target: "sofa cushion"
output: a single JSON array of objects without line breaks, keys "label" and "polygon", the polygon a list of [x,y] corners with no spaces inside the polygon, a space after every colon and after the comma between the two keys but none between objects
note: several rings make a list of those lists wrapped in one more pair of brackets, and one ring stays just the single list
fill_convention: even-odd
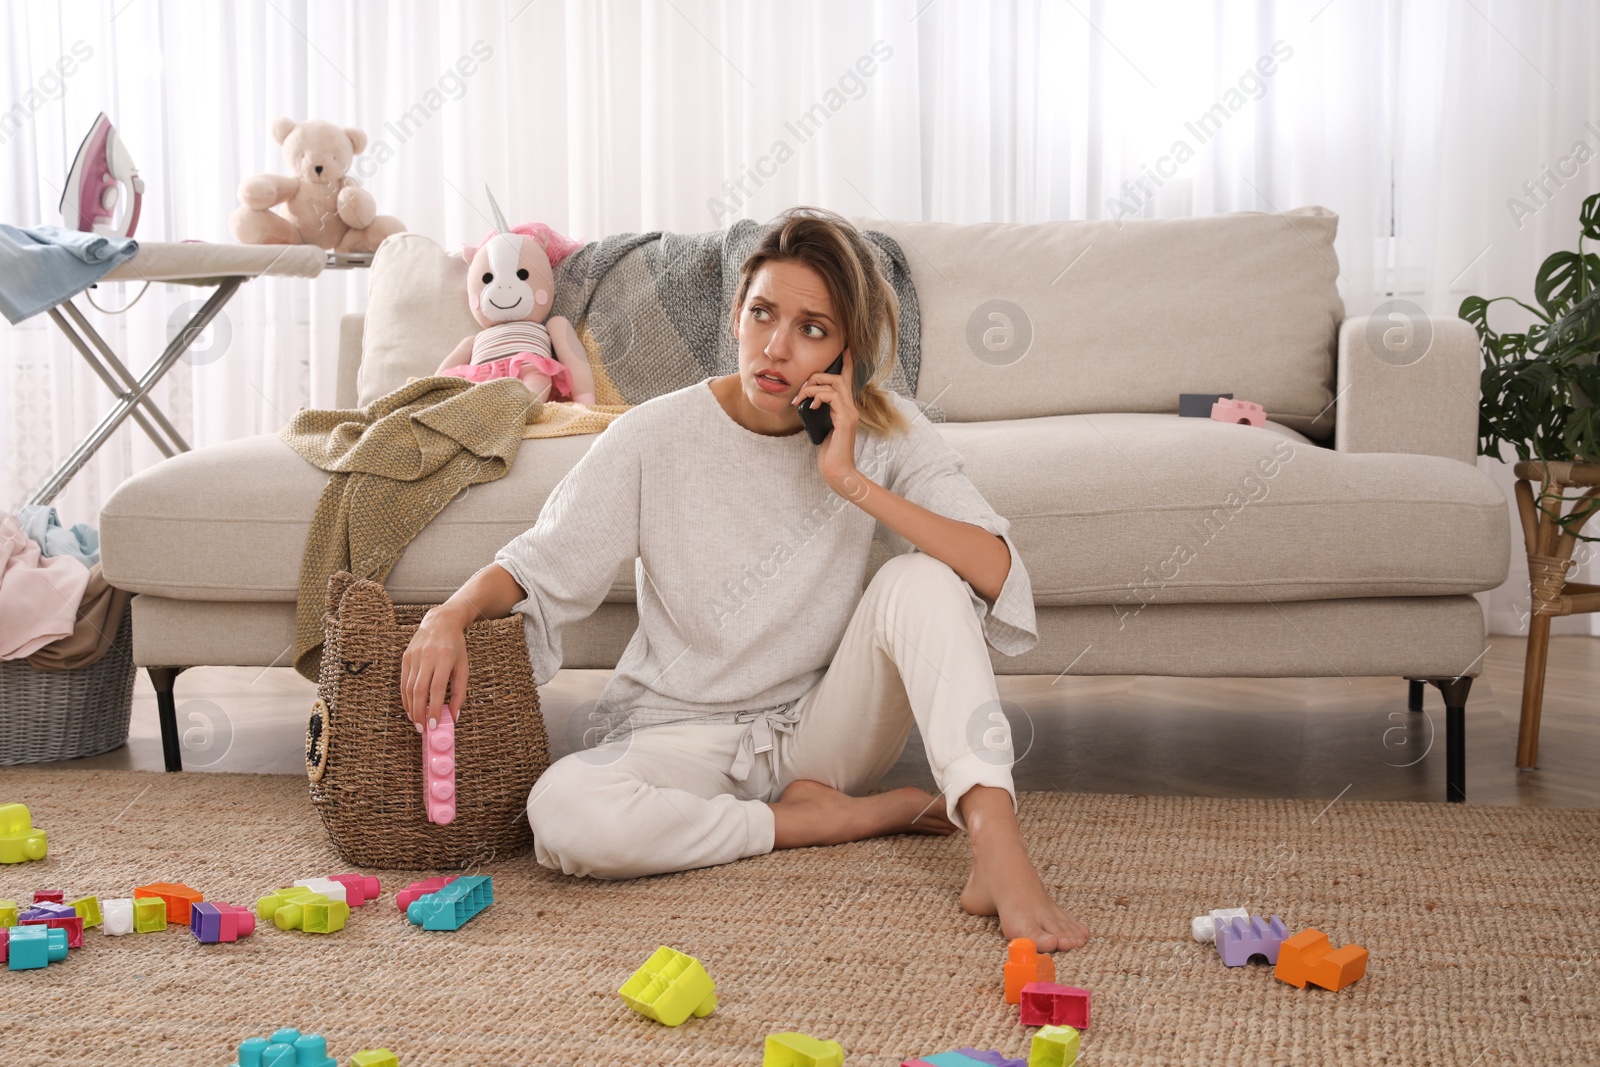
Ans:
[{"label": "sofa cushion", "polygon": [[969,421],[1108,412],[1177,413],[1179,392],[1225,392],[1263,405],[1271,419],[1322,441],[1332,435],[1337,330],[1344,310],[1337,288],[1336,215],[1318,206],[1279,213],[1248,212],[1178,219],[962,224],[851,219],[859,227],[883,230],[902,245],[920,300],[922,358],[916,400],[939,405],[951,421]]},{"label": "sofa cushion", "polygon": [[[1167,415],[1129,413],[939,424],[975,485],[1010,525],[1040,605],[1108,604],[1131,610],[1146,602],[1242,602],[1469,593],[1496,588],[1508,575],[1509,530],[1503,496],[1477,469],[1444,457],[1335,453],[1273,423],[1263,429]],[[270,434],[187,452],[136,474],[116,490],[101,512],[103,567],[109,582],[132,591],[188,600],[293,601],[303,548],[326,476]],[[464,491],[414,540],[385,583],[397,601],[419,603],[442,601],[506,543],[533,524],[548,494],[595,440],[589,435],[524,441],[508,476]],[[632,600],[632,564],[619,568],[609,600]],[[898,551],[906,544],[880,524],[879,538]]]},{"label": "sofa cushion", "polygon": [[357,376],[357,406],[363,406],[405,384],[408,377],[431,375],[462,339],[481,329],[467,306],[466,263],[459,253],[450,254],[430,238],[414,233],[400,233],[383,242],[374,256],[369,282],[369,301],[361,338],[361,359]]}]

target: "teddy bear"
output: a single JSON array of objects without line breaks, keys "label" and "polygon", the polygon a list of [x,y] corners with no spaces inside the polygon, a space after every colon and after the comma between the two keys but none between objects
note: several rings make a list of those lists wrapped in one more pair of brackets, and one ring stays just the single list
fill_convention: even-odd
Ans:
[{"label": "teddy bear", "polygon": [[462,255],[470,264],[467,274],[469,310],[483,329],[464,338],[444,360],[435,373],[480,382],[509,377],[516,378],[540,401],[570,400],[592,406],[595,402],[595,384],[587,355],[572,324],[562,316],[549,317],[554,291],[553,266],[582,245],[539,223],[516,226],[508,232],[494,231],[479,247],[464,246]]},{"label": "teddy bear", "polygon": [[[349,173],[354,157],[365,149],[368,137],[362,130],[315,119],[299,123],[282,116],[272,123],[272,136],[281,147],[294,176],[263,174],[246,179],[237,190],[241,206],[229,217],[230,230],[239,242],[249,244],[310,244],[340,252],[373,252],[386,237],[406,229],[396,217],[377,215],[375,201]],[[272,210],[273,206],[286,205],[284,214]]]}]

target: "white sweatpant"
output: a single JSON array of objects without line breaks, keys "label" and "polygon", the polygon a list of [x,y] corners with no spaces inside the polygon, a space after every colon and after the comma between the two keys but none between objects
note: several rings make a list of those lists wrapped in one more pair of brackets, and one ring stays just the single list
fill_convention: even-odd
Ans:
[{"label": "white sweatpant", "polygon": [[796,703],[797,722],[772,734],[772,752],[755,754],[742,781],[730,773],[750,724],[689,722],[638,728],[623,739],[569,754],[553,763],[532,787],[527,807],[538,863],[570,874],[619,879],[710,866],[772,851],[775,819],[769,805],[796,779],[816,780],[851,795],[863,795],[887,773],[902,752],[914,719],[921,732],[935,783],[951,820],[965,829],[957,802],[975,784],[1004,788],[1017,804],[1011,774],[1013,752],[986,644],[965,583],[947,564],[919,551],[887,560],[868,584],[827,671]]}]

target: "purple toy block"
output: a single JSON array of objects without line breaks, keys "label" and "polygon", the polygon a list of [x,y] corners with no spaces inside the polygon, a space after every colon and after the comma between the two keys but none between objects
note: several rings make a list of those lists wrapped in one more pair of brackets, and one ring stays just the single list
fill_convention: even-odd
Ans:
[{"label": "purple toy block", "polygon": [[1089,1025],[1091,993],[1087,990],[1053,983],[1032,982],[1022,986],[1020,1005],[1020,1022],[1026,1026],[1069,1026],[1083,1031]]},{"label": "purple toy block", "polygon": [[46,901],[37,903],[19,913],[18,918],[19,923],[24,921],[63,918],[69,918],[77,915],[76,910],[69,905]]},{"label": "purple toy block", "polygon": [[1269,964],[1276,964],[1282,943],[1288,934],[1285,924],[1274,914],[1266,922],[1256,915],[1247,920],[1236,917],[1216,922],[1216,947],[1225,965],[1232,967],[1244,966],[1254,954],[1264,956]]},{"label": "purple toy block", "polygon": [[957,1051],[969,1058],[992,1067],[1027,1067],[1027,1060],[1008,1058],[994,1050],[981,1051],[974,1048],[962,1048]]}]

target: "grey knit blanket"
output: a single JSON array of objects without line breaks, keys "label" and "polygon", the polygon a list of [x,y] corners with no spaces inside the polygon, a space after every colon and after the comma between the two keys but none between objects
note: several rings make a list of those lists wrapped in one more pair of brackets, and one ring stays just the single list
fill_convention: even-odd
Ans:
[{"label": "grey knit blanket", "polygon": [[[764,225],[742,219],[726,229],[696,234],[678,234],[659,231],[613,235],[587,244],[563,260],[555,270],[556,294],[551,315],[562,315],[575,324],[584,320],[599,347],[605,371],[629,405],[738,369],[737,346],[729,325],[729,312],[736,295],[741,265],[760,239]],[[914,401],[920,362],[920,320],[917,297],[904,254],[896,241],[879,231],[862,231],[880,267],[897,295],[899,306],[898,358],[884,385]],[[943,421],[943,413],[931,405],[924,410],[931,421]]]}]

